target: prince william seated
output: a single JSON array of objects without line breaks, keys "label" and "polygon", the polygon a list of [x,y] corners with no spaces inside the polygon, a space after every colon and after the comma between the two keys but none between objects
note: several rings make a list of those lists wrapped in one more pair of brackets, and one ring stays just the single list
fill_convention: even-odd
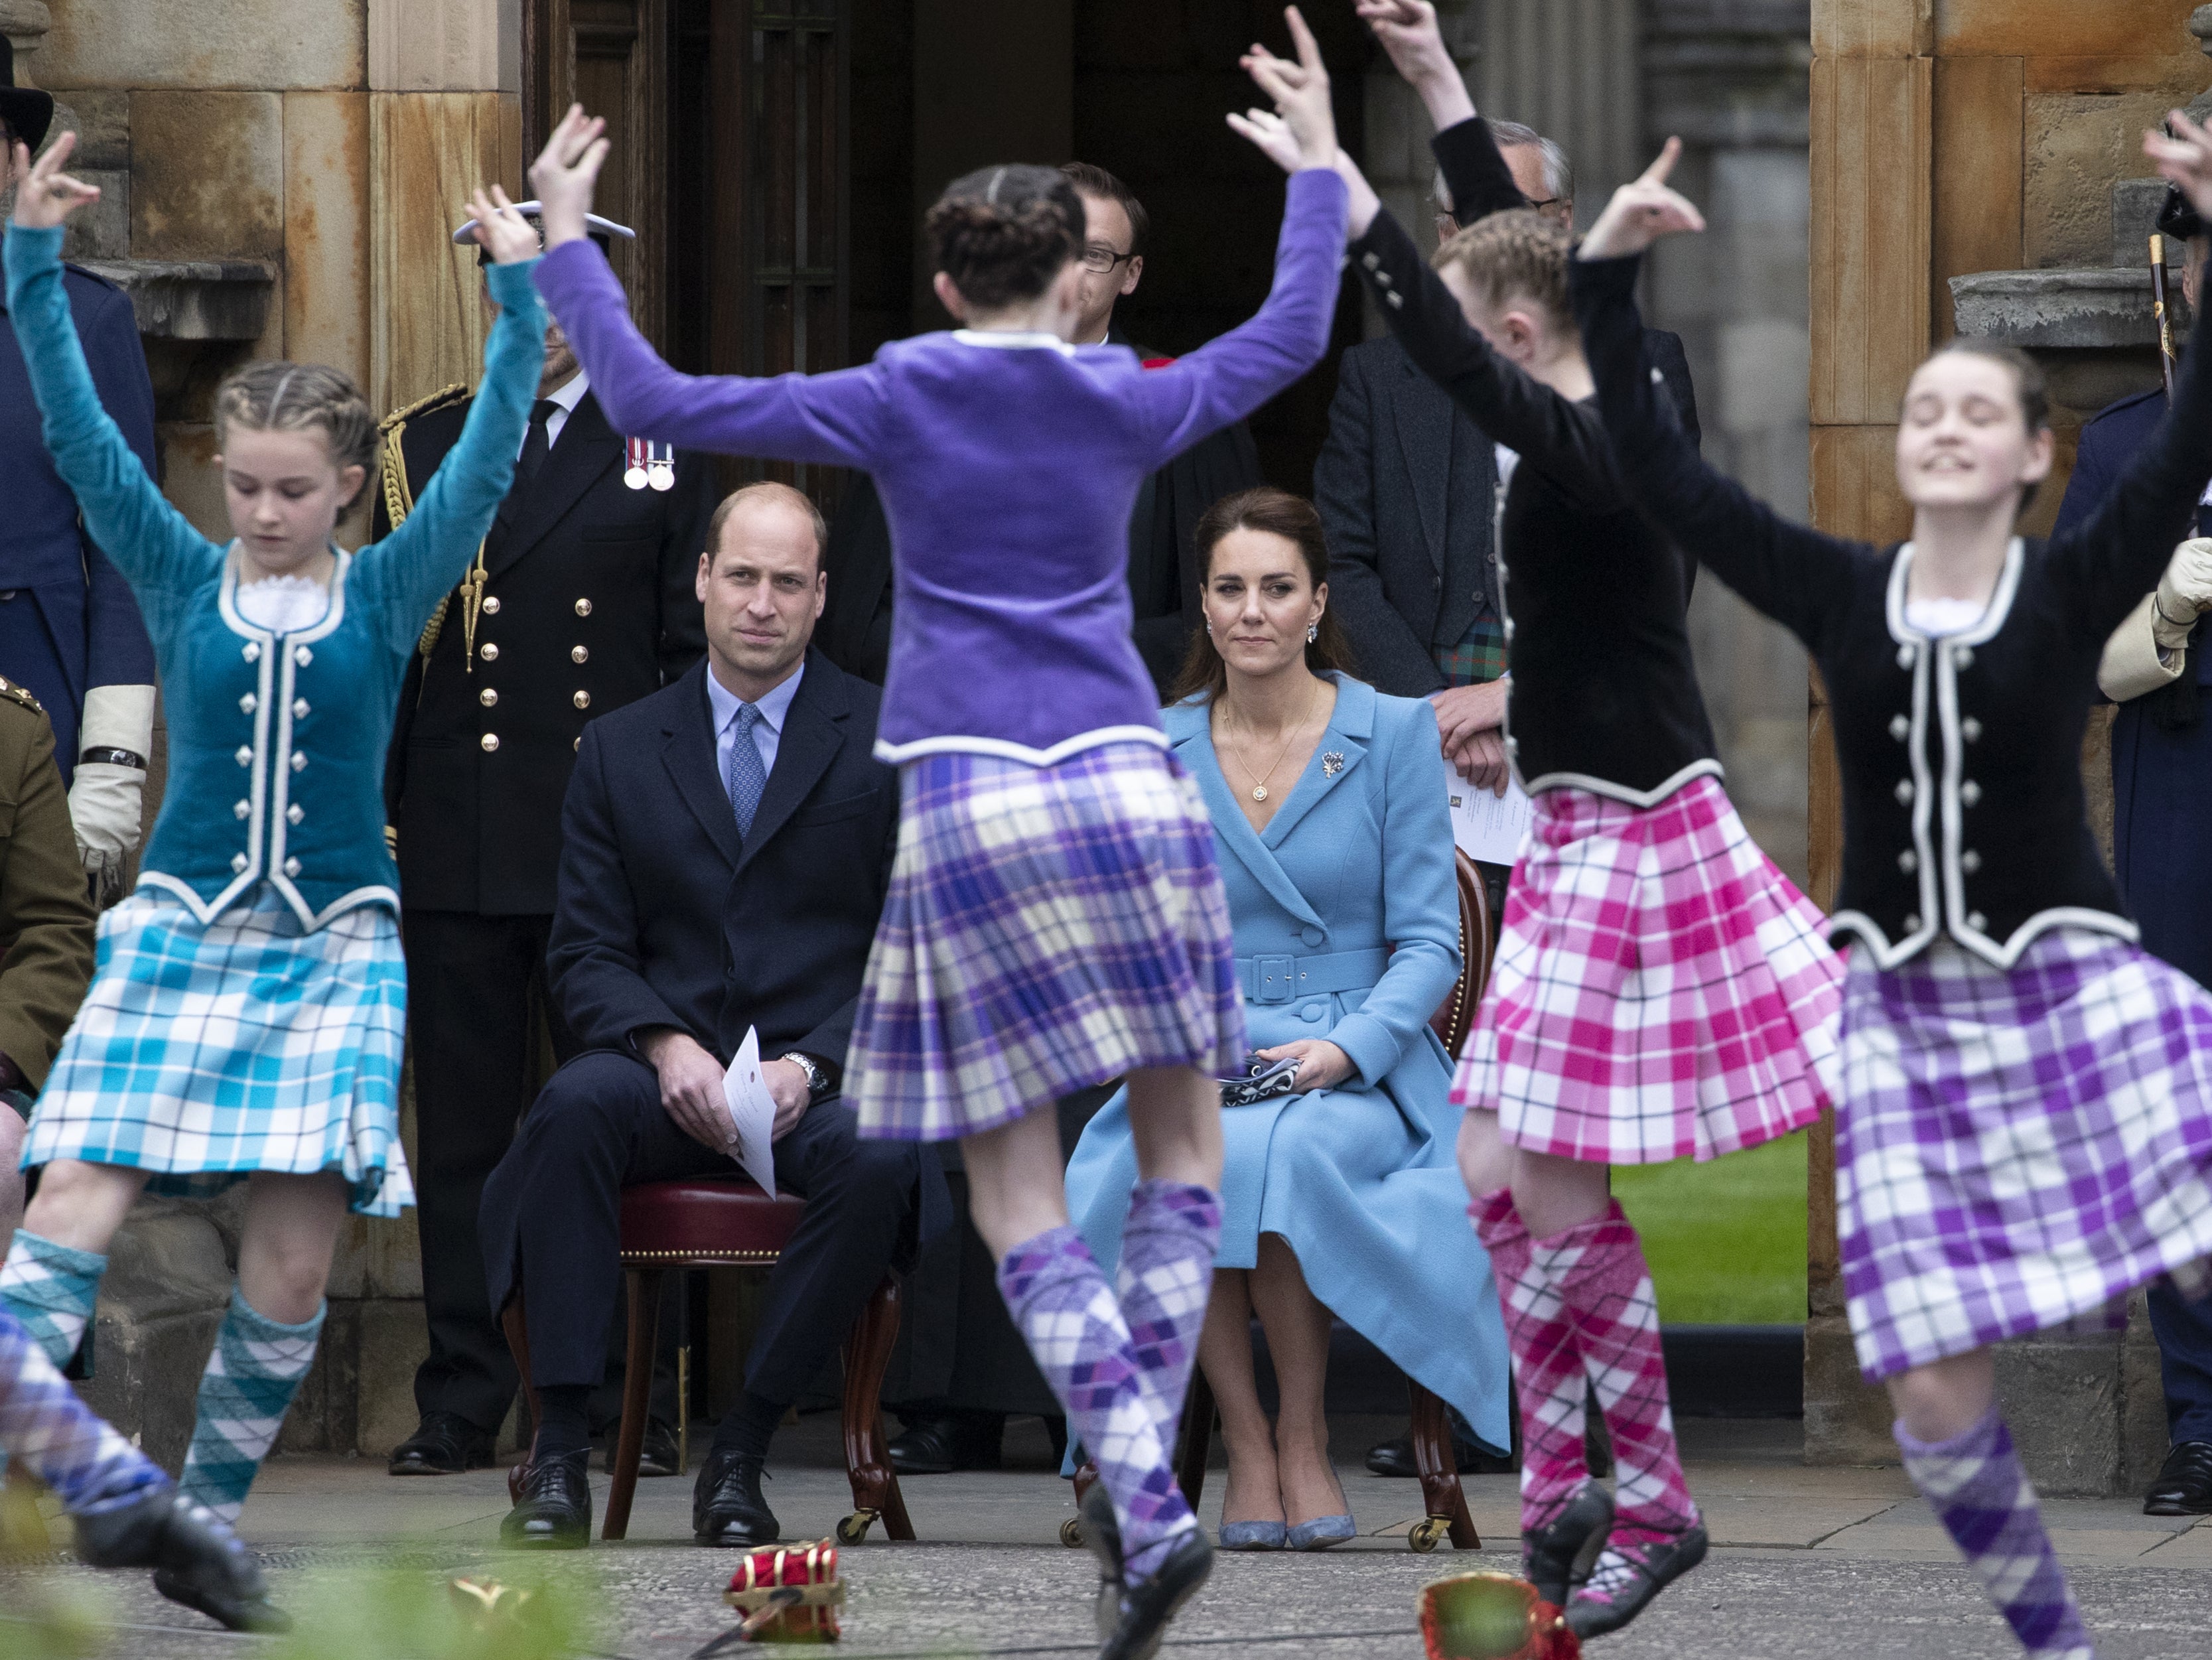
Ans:
[{"label": "prince william seated", "polygon": [[709,646],[706,660],[674,684],[586,727],[564,806],[563,848],[548,960],[554,997],[586,1050],[550,1079],[486,1189],[481,1225],[493,1309],[524,1298],[541,1423],[519,1501],[501,1530],[511,1546],[582,1547],[591,1530],[586,1399],[601,1377],[618,1290],[619,1190],[636,1183],[738,1172],[722,1078],[749,1029],[757,1031],[774,1115],[775,1180],[806,1201],[802,1223],[773,1271],[740,1401],[722,1420],[696,1488],[693,1528],[701,1543],[752,1547],[779,1536],[759,1485],[774,1427],[825,1366],[890,1264],[947,1212],[941,1174],[915,1143],[862,1140],[838,1090],[862,975],[889,879],[899,802],[896,770],[872,759],[880,694],[809,648],[824,601],[822,517],[798,490],[764,483],[736,492],[715,511],[697,579]]}]

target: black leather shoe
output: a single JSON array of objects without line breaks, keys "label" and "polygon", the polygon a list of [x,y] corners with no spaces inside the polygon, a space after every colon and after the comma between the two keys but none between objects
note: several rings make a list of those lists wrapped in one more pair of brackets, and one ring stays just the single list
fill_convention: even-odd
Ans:
[{"label": "black leather shoe", "polygon": [[775,1543],[780,1537],[780,1523],[765,1502],[759,1486],[766,1473],[761,1459],[722,1448],[709,1452],[696,1484],[693,1512],[695,1539],[702,1545],[728,1548],[751,1548]]},{"label": "black leather shoe", "polygon": [[[680,1461],[675,1427],[662,1419],[649,1418],[642,1440],[638,1475],[641,1478],[672,1476],[679,1473]],[[619,1444],[619,1426],[608,1432],[603,1454],[603,1468],[611,1475],[614,1468]]]},{"label": "black leather shoe", "polygon": [[2212,1442],[2191,1441],[2173,1445],[2146,1497],[2143,1513],[2156,1516],[2212,1514]]},{"label": "black leather shoe", "polygon": [[1155,1573],[1132,1588],[1124,1579],[1118,1523],[1103,1483],[1094,1483],[1081,1504],[1085,1543],[1098,1562],[1102,1578],[1095,1608],[1101,1642],[1098,1660],[1151,1660],[1159,1649],[1167,1624],[1211,1575],[1214,1552],[1202,1529],[1194,1528],[1176,1541]]},{"label": "black leather shoe", "polygon": [[117,1509],[75,1518],[78,1555],[88,1563],[100,1567],[153,1566],[155,1589],[167,1598],[201,1612],[233,1631],[278,1633],[292,1629],[292,1620],[271,1604],[258,1564],[222,1519],[167,1484],[137,1501]]},{"label": "black leather shoe", "polygon": [[1546,1529],[1522,1533],[1524,1574],[1542,1598],[1564,1611],[1571,1589],[1586,1578],[1590,1566],[1610,1531],[1613,1517],[1613,1503],[1607,1490],[1593,1481],[1587,1482]]},{"label": "black leather shoe", "polygon": [[[1413,1478],[1419,1475],[1410,1434],[1375,1445],[1366,1455],[1366,1468],[1375,1475],[1396,1478]],[[1510,1473],[1516,1468],[1510,1455],[1493,1454],[1475,1443],[1454,1436],[1453,1446],[1457,1471],[1461,1475]]]},{"label": "black leather shoe", "polygon": [[1694,1524],[1670,1541],[1645,1548],[1642,1562],[1616,1552],[1603,1552],[1583,1590],[1575,1596],[1565,1611],[1565,1623],[1577,1638],[1585,1639],[1620,1630],[1630,1624],[1665,1586],[1701,1564],[1708,1551],[1708,1535],[1702,1524]]},{"label": "black leather shoe", "polygon": [[454,1413],[435,1412],[424,1415],[416,1432],[398,1444],[391,1455],[387,1471],[393,1475],[428,1475],[457,1474],[493,1464],[495,1437]]},{"label": "black leather shoe", "polygon": [[586,1470],[589,1450],[538,1459],[526,1467],[520,1483],[518,1502],[501,1525],[501,1542],[509,1548],[535,1549],[576,1549],[587,1546],[592,1523],[592,1500]]},{"label": "black leather shoe", "polygon": [[901,1475],[939,1475],[964,1470],[998,1470],[1001,1463],[1004,1417],[996,1414],[921,1418],[909,1423],[887,1450],[894,1470]]}]

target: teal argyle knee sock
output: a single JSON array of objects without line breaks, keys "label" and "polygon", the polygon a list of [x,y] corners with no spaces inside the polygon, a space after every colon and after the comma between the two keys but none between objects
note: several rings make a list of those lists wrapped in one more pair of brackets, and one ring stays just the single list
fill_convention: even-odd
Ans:
[{"label": "teal argyle knee sock", "polygon": [[0,1300],[58,1367],[66,1365],[79,1347],[94,1312],[99,1285],[108,1262],[107,1256],[62,1245],[18,1228],[0,1272]]},{"label": "teal argyle knee sock", "polygon": [[196,1427],[179,1484],[185,1493],[230,1523],[236,1521],[262,1460],[272,1445],[296,1390],[312,1365],[327,1305],[301,1325],[283,1325],[258,1314],[235,1289],[198,1393]]}]

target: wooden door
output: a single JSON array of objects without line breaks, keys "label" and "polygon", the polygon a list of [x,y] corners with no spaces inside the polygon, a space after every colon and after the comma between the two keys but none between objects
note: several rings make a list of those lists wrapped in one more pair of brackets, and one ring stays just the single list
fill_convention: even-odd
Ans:
[{"label": "wooden door", "polygon": [[532,0],[525,9],[524,129],[526,151],[534,158],[551,126],[574,101],[607,120],[611,152],[599,185],[594,210],[636,231],[635,242],[616,241],[610,259],[627,290],[639,328],[659,347],[665,344],[669,293],[669,162],[674,0]]}]

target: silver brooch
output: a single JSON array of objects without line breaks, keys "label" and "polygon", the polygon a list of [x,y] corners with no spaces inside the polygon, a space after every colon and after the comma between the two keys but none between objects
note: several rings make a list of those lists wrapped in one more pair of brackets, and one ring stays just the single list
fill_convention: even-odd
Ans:
[{"label": "silver brooch", "polygon": [[1343,768],[1345,762],[1343,753],[1337,751],[1328,751],[1322,756],[1322,763],[1325,776],[1333,777]]}]

